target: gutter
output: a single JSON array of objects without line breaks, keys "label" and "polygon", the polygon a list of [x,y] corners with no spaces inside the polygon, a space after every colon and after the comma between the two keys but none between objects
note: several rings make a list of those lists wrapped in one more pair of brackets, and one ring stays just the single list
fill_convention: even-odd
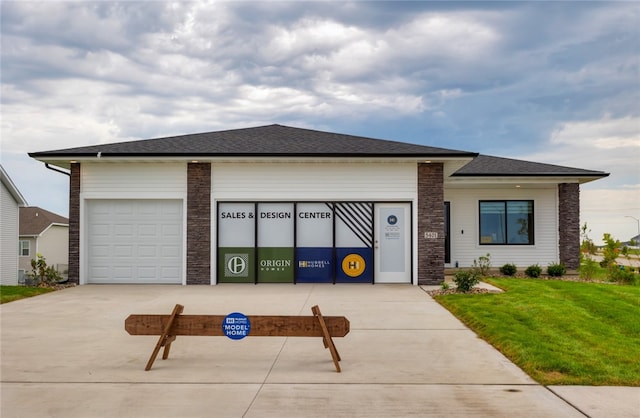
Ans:
[{"label": "gutter", "polygon": [[50,166],[49,163],[45,163],[45,167],[50,170],[60,173],[64,174],[70,177],[71,175],[69,172],[61,170],[57,168]]}]

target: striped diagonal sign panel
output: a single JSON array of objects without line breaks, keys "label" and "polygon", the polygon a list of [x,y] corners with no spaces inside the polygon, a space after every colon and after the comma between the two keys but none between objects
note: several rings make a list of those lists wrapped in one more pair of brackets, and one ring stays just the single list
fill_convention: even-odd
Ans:
[{"label": "striped diagonal sign panel", "polygon": [[373,248],[373,204],[362,202],[340,202],[326,205],[335,210],[335,214],[355,235],[358,239],[364,243],[367,248]]}]

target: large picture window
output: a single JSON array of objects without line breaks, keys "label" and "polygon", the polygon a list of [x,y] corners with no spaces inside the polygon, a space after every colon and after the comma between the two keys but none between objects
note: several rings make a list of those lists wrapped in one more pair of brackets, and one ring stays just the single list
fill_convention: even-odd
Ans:
[{"label": "large picture window", "polygon": [[508,200],[506,201],[480,201],[479,205],[480,221],[480,245],[534,245],[534,206],[532,200]]}]

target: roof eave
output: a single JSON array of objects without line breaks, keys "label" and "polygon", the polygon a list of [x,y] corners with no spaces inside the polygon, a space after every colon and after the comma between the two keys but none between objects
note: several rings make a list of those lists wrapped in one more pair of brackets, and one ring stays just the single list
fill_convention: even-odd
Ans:
[{"label": "roof eave", "polygon": [[499,183],[509,182],[514,184],[521,183],[534,183],[537,181],[548,184],[573,183],[583,184],[609,176],[609,173],[575,173],[577,174],[548,173],[532,174],[534,173],[518,174],[502,174],[498,173],[490,174],[458,174],[450,175],[448,181],[452,183],[461,183],[468,182],[469,184],[488,183],[494,182]]},{"label": "roof eave", "polygon": [[473,160],[477,155],[476,153],[411,154],[407,153],[397,154],[379,154],[373,153],[351,154],[342,153],[338,154],[300,153],[273,153],[269,154],[261,153],[208,154],[195,154],[191,153],[177,154],[103,154],[99,157],[94,154],[37,155],[34,153],[29,155],[39,161],[69,170],[72,163],[121,162],[174,162],[191,162],[198,161],[203,162],[248,161],[271,161],[275,160],[290,161],[294,160],[303,161],[310,161],[314,160],[325,161],[335,160],[348,161],[362,161],[367,160],[397,162],[424,162],[467,161]]}]

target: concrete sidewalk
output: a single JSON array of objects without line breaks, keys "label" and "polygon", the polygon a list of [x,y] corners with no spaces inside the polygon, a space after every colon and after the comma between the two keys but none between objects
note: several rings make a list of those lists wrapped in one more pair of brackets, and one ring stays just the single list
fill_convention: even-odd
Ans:
[{"label": "concrete sidewalk", "polygon": [[[640,417],[640,388],[616,388],[544,387],[537,384],[492,347],[480,339],[418,287],[405,285],[265,285],[171,286],[81,286],[1,305],[1,417],[404,417],[409,416],[458,417]],[[335,371],[331,357],[319,338],[249,337],[237,342],[224,337],[180,337],[173,343],[169,360],[157,359],[151,371],[143,371],[158,337],[128,335],[124,330],[124,318],[133,313],[169,314],[177,302],[185,306],[184,314],[226,314],[237,311],[250,315],[311,315],[311,306],[318,304],[325,316],[345,316],[351,321],[351,333],[334,341],[342,358],[342,374]]]}]

